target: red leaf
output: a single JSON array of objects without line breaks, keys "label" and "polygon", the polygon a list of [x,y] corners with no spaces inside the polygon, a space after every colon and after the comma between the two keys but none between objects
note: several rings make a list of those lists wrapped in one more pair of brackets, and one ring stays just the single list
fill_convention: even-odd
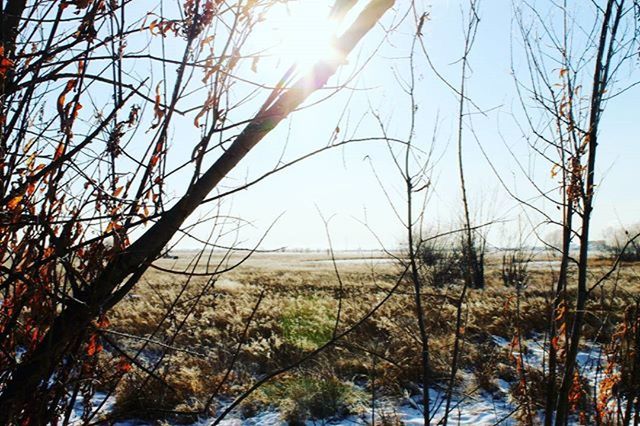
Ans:
[{"label": "red leaf", "polygon": [[132,366],[131,365],[124,356],[121,356],[116,368],[117,368],[118,372],[123,373],[127,373],[132,370]]},{"label": "red leaf", "polygon": [[98,319],[97,323],[98,327],[103,328],[103,329],[108,327],[110,324],[109,320],[108,319],[105,315],[103,315]]},{"label": "red leaf", "polygon": [[14,66],[14,62],[6,57],[5,55],[4,57],[4,47],[0,45],[0,77],[3,77],[9,69],[10,69]]},{"label": "red leaf", "polygon": [[97,334],[93,334],[90,338],[88,343],[87,350],[87,355],[91,357],[102,351],[102,346],[99,342]]}]

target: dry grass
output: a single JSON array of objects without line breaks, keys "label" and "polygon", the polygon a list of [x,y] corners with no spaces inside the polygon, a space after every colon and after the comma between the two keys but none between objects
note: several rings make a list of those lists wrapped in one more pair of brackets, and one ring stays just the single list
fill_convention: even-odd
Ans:
[{"label": "dry grass", "polygon": [[[259,254],[240,267],[225,274],[211,287],[207,277],[191,277],[152,270],[146,274],[131,296],[110,313],[111,331],[149,338],[156,343],[115,335],[114,339],[131,353],[143,348],[140,360],[151,368],[162,356],[163,362],[155,371],[173,390],[160,390],[161,381],[144,381],[145,392],[139,392],[142,373],[135,368],[118,387],[118,404],[122,412],[158,408],[164,410],[193,408],[200,409],[216,388],[220,397],[232,397],[242,392],[259,376],[288,365],[329,340],[333,333],[338,307],[338,283],[331,263],[315,261],[322,255]],[[273,382],[245,403],[243,409],[247,415],[265,405],[277,406],[293,420],[335,415],[355,410],[363,398],[353,398],[355,390],[349,383],[358,382],[360,391],[367,392],[375,379],[377,393],[398,394],[419,381],[419,346],[411,286],[404,282],[393,297],[371,318],[321,356]],[[511,340],[517,325],[525,335],[544,332],[548,322],[550,291],[554,283],[554,272],[542,268],[531,271],[529,284],[520,298],[519,322],[515,313],[516,290],[502,286],[499,261],[487,266],[487,286],[485,290],[471,292],[465,305],[464,340],[460,370],[474,372],[477,385],[488,391],[495,391],[497,378],[513,380],[516,374],[507,350],[493,343],[492,334]],[[341,262],[339,266],[343,284],[339,331],[354,323],[383,297],[399,275],[399,268],[391,263],[359,263]],[[624,264],[617,280],[593,292],[585,333],[588,338],[606,341],[640,284],[638,267]],[[431,289],[424,295],[430,339],[433,378],[443,383],[449,372],[454,334],[456,307],[445,295],[456,296],[460,288]],[[309,406],[299,394],[305,392],[333,399],[328,412]],[[183,270],[189,266],[184,256],[178,260],[162,260],[161,267]],[[594,279],[609,266],[600,260],[593,268]],[[245,336],[244,331],[262,291],[262,299]],[[176,300],[175,308],[166,319],[163,314]],[[226,375],[239,345],[238,355],[230,374]],[[196,272],[205,272],[205,264],[196,267]],[[317,383],[333,384],[326,390]]]}]

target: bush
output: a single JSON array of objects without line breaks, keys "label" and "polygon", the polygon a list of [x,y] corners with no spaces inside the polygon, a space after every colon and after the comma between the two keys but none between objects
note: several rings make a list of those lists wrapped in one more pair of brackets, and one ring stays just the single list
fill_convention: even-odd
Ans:
[{"label": "bush", "polygon": [[609,240],[604,243],[604,249],[611,257],[616,258],[620,255],[620,260],[628,262],[633,262],[640,261],[640,238],[636,239],[632,238],[640,232],[640,224],[635,224],[628,228],[623,228],[616,230],[611,230],[608,232],[609,236]]},{"label": "bush", "polygon": [[255,413],[260,405],[274,405],[278,407],[284,420],[291,425],[305,424],[306,419],[327,419],[335,417],[343,417],[357,411],[357,407],[363,403],[365,396],[350,385],[343,382],[337,377],[333,375],[322,374],[311,376],[291,376],[274,383],[268,384],[264,386],[244,404],[243,412],[247,415]]},{"label": "bush", "polygon": [[523,289],[528,284],[529,278],[528,265],[530,258],[526,257],[522,251],[517,250],[503,255],[501,275],[503,284],[507,287],[510,287],[518,289]]},{"label": "bush", "polygon": [[145,375],[132,374],[124,378],[118,387],[116,395],[116,401],[114,413],[116,417],[125,418],[135,417],[147,420],[151,420],[162,419],[166,417],[166,411],[174,409],[177,405],[184,401],[186,396],[183,392],[167,387],[165,384],[154,378],[149,378]]},{"label": "bush", "polygon": [[417,259],[425,282],[430,286],[440,288],[449,285],[464,284],[466,272],[470,272],[471,277],[470,288],[484,288],[485,283],[484,276],[484,247],[480,246],[474,241],[469,245],[465,238],[461,238],[458,242],[437,240],[423,241],[417,248]]},{"label": "bush", "polygon": [[298,298],[293,305],[285,309],[280,320],[280,325],[282,329],[284,341],[302,350],[313,350],[329,341],[332,337],[335,321],[335,315],[329,306],[321,301],[313,298]]},{"label": "bush", "polygon": [[431,240],[420,244],[417,251],[417,259],[424,279],[428,286],[439,288],[449,285],[459,284],[463,281],[462,267],[462,253],[454,248],[451,244]]}]

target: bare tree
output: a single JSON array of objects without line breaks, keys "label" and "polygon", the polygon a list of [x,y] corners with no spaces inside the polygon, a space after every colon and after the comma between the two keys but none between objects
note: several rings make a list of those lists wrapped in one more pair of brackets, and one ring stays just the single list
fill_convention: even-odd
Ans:
[{"label": "bare tree", "polygon": [[[23,0],[6,0],[0,11],[0,163],[2,304],[0,318],[0,423],[44,424],[68,412],[101,346],[101,332],[106,326],[107,312],[126,296],[176,235],[189,235],[191,227],[184,223],[204,203],[221,199],[208,195],[270,131],[297,109],[316,90],[323,87],[356,45],[392,6],[394,0],[371,0],[346,30],[334,39],[335,58],[323,58],[305,75],[291,68],[274,87],[238,78],[240,70],[255,67],[262,55],[252,52],[247,42],[275,1],[190,0],[170,6],[161,0],[153,8],[135,1],[47,1],[30,4]],[[168,182],[187,172],[192,174],[176,199],[169,198]],[[246,116],[246,105],[254,105],[266,91],[266,99],[255,114]],[[186,122],[194,122],[197,133],[172,134]],[[145,74],[161,74],[162,80],[152,86]],[[191,151],[191,156],[175,161],[171,153]],[[231,88],[244,83],[240,96]],[[66,392],[76,387],[71,399]]]},{"label": "bare tree", "polygon": [[457,301],[455,331],[454,343],[452,353],[451,368],[446,398],[444,426],[446,426],[451,408],[452,394],[454,389],[461,349],[461,330],[463,326],[463,311],[467,290],[471,288],[479,289],[484,288],[483,249],[479,253],[471,222],[463,162],[463,132],[465,113],[465,106],[467,102],[467,83],[469,67],[469,56],[475,41],[479,22],[479,0],[469,0],[469,7],[464,34],[464,50],[460,60],[461,68],[458,98],[457,149],[458,170],[462,197],[464,225],[464,232],[461,246],[462,250],[464,283]]},{"label": "bare tree", "polygon": [[[595,193],[597,149],[603,112],[608,101],[628,88],[616,86],[616,76],[622,65],[636,55],[636,36],[633,32],[635,3],[615,0],[592,3],[593,22],[585,28],[576,26],[570,2],[565,1],[550,6],[561,18],[557,21],[547,18],[527,4],[522,7],[530,12],[535,25],[524,22],[522,8],[517,9],[518,25],[525,52],[529,76],[527,84],[522,78],[516,81],[526,118],[533,135],[529,141],[534,154],[548,161],[552,176],[559,180],[560,199],[556,199],[530,176],[530,181],[542,199],[559,207],[563,218],[555,220],[541,209],[527,204],[543,214],[548,222],[562,226],[562,246],[554,248],[561,254],[560,269],[556,282],[550,315],[548,372],[546,390],[545,424],[567,425],[571,407],[570,394],[579,382],[576,362],[589,295],[587,283],[589,275],[589,240]],[[568,269],[571,262],[577,266],[576,297],[572,305],[567,291],[570,284]],[[578,245],[578,254],[575,260],[570,250],[573,242]]]}]

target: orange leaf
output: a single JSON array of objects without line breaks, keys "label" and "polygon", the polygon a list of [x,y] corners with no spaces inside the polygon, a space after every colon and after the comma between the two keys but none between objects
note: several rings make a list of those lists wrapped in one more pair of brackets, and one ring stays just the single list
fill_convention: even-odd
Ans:
[{"label": "orange leaf", "polygon": [[75,79],[70,79],[67,83],[64,89],[58,98],[57,103],[57,108],[58,112],[61,122],[61,130],[65,131],[66,127],[67,117],[67,112],[65,109],[66,95],[75,87],[77,80]]},{"label": "orange leaf", "polygon": [[151,22],[149,26],[149,31],[150,31],[152,35],[156,35],[157,33],[154,31],[158,23],[157,20],[155,20]]},{"label": "orange leaf", "polygon": [[63,142],[61,142],[58,146],[54,155],[54,161],[57,160],[63,155],[65,146]]},{"label": "orange leaf", "polygon": [[8,58],[2,57],[0,59],[0,76],[4,76],[8,70],[12,68],[14,64],[14,62]]},{"label": "orange leaf", "polygon": [[79,110],[83,108],[82,104],[78,102],[77,102],[74,108],[73,112],[73,116],[74,118],[77,117]]},{"label": "orange leaf", "polygon": [[162,81],[156,86],[156,94],[155,98],[154,107],[155,122],[151,126],[151,130],[156,128],[161,124],[161,120],[164,116],[165,112],[161,105],[161,96],[160,89]]},{"label": "orange leaf", "polygon": [[89,356],[93,356],[102,351],[102,346],[99,342],[98,340],[98,336],[94,333],[90,338],[88,343],[87,350],[87,355]]},{"label": "orange leaf", "polygon": [[113,197],[118,197],[122,192],[124,188],[124,186],[120,186],[116,188],[113,194]]},{"label": "orange leaf", "polygon": [[58,100],[58,107],[64,107],[66,95],[68,93],[75,87],[77,81],[76,79],[72,79],[67,82],[67,83],[62,93],[59,95]]},{"label": "orange leaf", "polygon": [[14,62],[6,57],[4,55],[4,47],[0,45],[0,77],[5,75],[7,71],[13,67],[14,66]]},{"label": "orange leaf", "polygon": [[22,201],[23,197],[24,196],[20,195],[13,198],[9,201],[7,207],[11,210],[15,209],[20,202]]},{"label": "orange leaf", "polygon": [[132,366],[131,365],[124,356],[121,356],[119,361],[117,365],[117,368],[118,372],[123,373],[127,373],[132,370]]}]

